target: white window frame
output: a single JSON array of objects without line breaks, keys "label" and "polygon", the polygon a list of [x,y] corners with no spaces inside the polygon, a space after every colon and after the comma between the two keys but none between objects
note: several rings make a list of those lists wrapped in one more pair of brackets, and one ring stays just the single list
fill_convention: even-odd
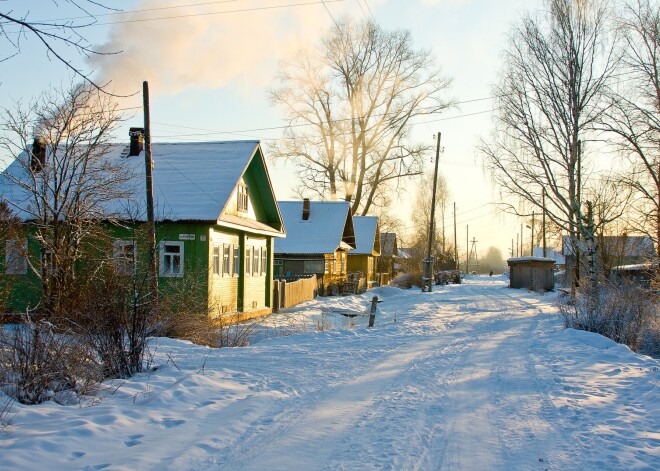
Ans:
[{"label": "white window frame", "polygon": [[223,244],[222,247],[223,248],[222,253],[222,272],[223,276],[231,276],[230,267],[230,258],[231,244]]},{"label": "white window frame", "polygon": [[261,261],[260,265],[261,269],[261,275],[265,277],[267,269],[268,253],[268,248],[266,247],[262,247],[261,250]]},{"label": "white window frame", "polygon": [[261,259],[260,252],[260,247],[255,246],[253,247],[252,258],[253,256],[252,263],[252,275],[256,277],[256,276],[260,276],[261,271],[260,268],[260,263]]},{"label": "white window frame", "polygon": [[221,262],[220,264],[221,257],[220,244],[214,244],[212,247],[212,269],[213,275],[217,276],[221,275]]},{"label": "white window frame", "polygon": [[251,246],[247,246],[246,244],[245,248],[244,261],[245,267],[244,265],[244,270],[245,276],[251,276],[252,274],[252,255],[253,247]]},{"label": "white window frame", "polygon": [[240,262],[241,258],[240,253],[240,249],[239,245],[236,245],[232,244],[232,254],[233,260],[232,271],[232,275],[235,277],[239,277],[240,273]]},{"label": "white window frame", "polygon": [[247,213],[249,205],[249,194],[247,185],[242,183],[237,184],[237,212]]},{"label": "white window frame", "polygon": [[[182,277],[184,273],[184,264],[185,260],[184,245],[184,241],[160,241],[160,253],[159,276],[164,277]],[[178,272],[172,272],[170,268],[171,263],[166,263],[166,259],[170,254],[172,257],[172,263],[177,255],[180,258],[179,263],[180,268]],[[166,253],[166,247],[172,247],[176,246],[179,247],[179,252]]]},{"label": "white window frame", "polygon": [[27,240],[5,240],[5,273],[9,275],[22,275],[27,274],[28,267],[27,252]]},{"label": "white window frame", "polygon": [[[137,258],[137,241],[133,240],[125,240],[117,239],[113,241],[113,259],[117,273],[131,275],[135,273],[135,270]],[[132,247],[131,256],[127,256],[126,247]]]}]

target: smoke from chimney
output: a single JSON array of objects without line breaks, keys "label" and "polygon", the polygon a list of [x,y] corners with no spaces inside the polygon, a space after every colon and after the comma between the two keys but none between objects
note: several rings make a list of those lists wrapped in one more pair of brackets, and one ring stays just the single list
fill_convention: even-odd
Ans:
[{"label": "smoke from chimney", "polygon": [[[265,88],[271,81],[279,59],[289,56],[328,27],[328,14],[321,5],[263,9],[263,0],[248,0],[235,7],[219,2],[182,7],[180,0],[142,0],[135,4],[132,11],[118,17],[108,36],[108,43],[94,48],[109,55],[93,55],[89,63],[99,76],[94,78],[100,83],[110,82],[110,89],[119,94],[127,94],[139,91],[142,81],[148,80],[152,89],[157,90],[159,95],[175,95],[187,89],[218,88],[233,82],[241,84],[252,95],[255,87]],[[346,6],[332,6],[338,16]]]}]

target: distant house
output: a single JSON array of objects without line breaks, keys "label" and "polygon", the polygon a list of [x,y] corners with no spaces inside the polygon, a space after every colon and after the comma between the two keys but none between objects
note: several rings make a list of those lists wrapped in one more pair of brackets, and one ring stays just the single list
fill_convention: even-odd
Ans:
[{"label": "distant house", "polygon": [[274,276],[278,278],[286,278],[316,275],[324,286],[345,281],[347,272],[347,252],[356,248],[353,219],[348,202],[342,201],[320,202],[306,199],[301,201],[283,201],[278,203],[287,232],[287,238],[275,240]]},{"label": "distant house", "polygon": [[353,221],[356,244],[356,248],[348,252],[348,271],[352,273],[357,272],[362,273],[366,279],[367,283],[377,281],[377,260],[381,253],[381,243],[378,217],[374,216],[354,216]]},{"label": "distant house", "polygon": [[[285,231],[259,141],[230,141],[195,143],[156,143],[152,145],[159,288],[163,295],[187,282],[194,283],[196,294],[204,299],[210,316],[233,314],[242,319],[270,313],[272,305],[272,267],[274,238],[285,237]],[[114,240],[111,247],[101,248],[108,251],[107,257],[130,272],[138,261],[147,259],[148,251],[143,231],[138,230],[145,223],[144,157],[139,129],[132,137],[131,145],[113,145],[104,158],[125,166],[132,174],[132,189],[127,200],[116,201],[109,211],[124,222],[119,226],[108,226],[107,230]],[[17,273],[15,263],[9,264],[12,248],[18,241],[5,241],[5,272],[19,277],[17,284],[23,295],[13,298],[11,309],[24,311],[26,307],[35,305],[39,299],[40,289],[35,275],[23,264]],[[16,205],[17,201],[29,201],[20,195],[22,190],[5,177],[10,173],[16,178],[30,177],[24,166],[15,160],[0,176],[0,194],[4,200],[13,202],[13,212],[29,226],[30,221],[27,210]],[[29,257],[40,258],[40,248],[27,231],[25,243],[29,248]]]},{"label": "distant house", "polygon": [[421,262],[425,256],[425,253],[423,249],[418,247],[411,247],[409,248],[398,248],[398,257],[395,263],[395,270],[399,271],[412,273],[421,270]]},{"label": "distant house", "polygon": [[[638,264],[648,262],[656,257],[656,252],[652,239],[647,236],[630,236],[625,234],[620,236],[606,236],[598,238],[598,263],[606,275],[609,275],[612,269],[617,266]],[[568,235],[562,238],[562,253],[565,257],[567,270],[575,266],[575,250]]]},{"label": "distant house", "polygon": [[392,277],[396,274],[395,267],[395,263],[398,256],[398,245],[396,233],[385,233],[381,232],[380,236],[381,250],[381,254],[378,260],[377,270],[381,273],[387,273]]}]

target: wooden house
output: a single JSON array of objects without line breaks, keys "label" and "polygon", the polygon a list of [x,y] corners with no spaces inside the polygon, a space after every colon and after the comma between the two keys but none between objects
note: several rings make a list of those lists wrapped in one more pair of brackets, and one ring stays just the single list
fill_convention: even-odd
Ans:
[{"label": "wooden house", "polygon": [[398,256],[398,242],[396,233],[380,233],[381,254],[379,258],[378,257],[377,270],[381,273],[387,273],[392,277],[396,275],[395,263]]},{"label": "wooden house", "polygon": [[554,289],[554,270],[555,260],[550,258],[538,257],[528,257],[511,258],[506,261],[510,269],[510,288],[526,288],[532,290],[544,290],[549,291]]},{"label": "wooden house", "polygon": [[[272,269],[274,238],[285,237],[285,230],[272,188],[262,149],[258,141],[231,141],[195,143],[153,143],[152,148],[159,291],[165,294],[187,283],[195,287],[196,294],[204,299],[210,316],[231,315],[237,320],[271,313],[272,304]],[[113,201],[107,210],[123,222],[119,225],[108,225],[107,229],[114,241],[111,247],[102,248],[108,252],[107,257],[131,273],[131,268],[148,257],[147,243],[144,239],[146,218],[145,205],[144,155],[138,131],[132,138],[131,145],[113,145],[105,156],[109,161],[121,163],[132,174],[126,200]],[[5,271],[18,278],[14,284],[21,294],[12,298],[11,309],[23,311],[37,302],[41,296],[34,275],[24,264],[9,263],[13,246],[23,244],[29,247],[27,256],[39,258],[40,248],[32,241],[5,241]],[[29,211],[20,207],[20,190],[15,183],[26,166],[14,161],[0,176],[0,194],[26,226],[30,224]],[[11,171],[13,178],[1,178]],[[31,238],[27,230],[26,239]]]},{"label": "wooden house", "polygon": [[356,248],[353,219],[348,202],[342,201],[320,202],[306,199],[301,201],[284,201],[278,203],[287,232],[286,238],[276,240],[275,245],[274,276],[278,278],[292,278],[315,275],[325,287],[345,281],[347,272],[347,252]]},{"label": "wooden house", "polygon": [[378,217],[374,216],[354,216],[353,221],[355,236],[356,248],[348,252],[348,272],[353,273],[361,273],[366,280],[368,285],[377,281],[377,260],[381,253],[381,244]]}]

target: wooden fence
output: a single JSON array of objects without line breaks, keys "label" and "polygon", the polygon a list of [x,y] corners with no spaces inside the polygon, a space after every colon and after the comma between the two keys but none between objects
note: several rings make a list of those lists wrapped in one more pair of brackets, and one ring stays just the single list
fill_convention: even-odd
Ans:
[{"label": "wooden fence", "polygon": [[273,311],[289,308],[305,301],[313,299],[318,295],[318,281],[314,274],[312,277],[289,282],[284,280],[274,280],[273,285]]}]

